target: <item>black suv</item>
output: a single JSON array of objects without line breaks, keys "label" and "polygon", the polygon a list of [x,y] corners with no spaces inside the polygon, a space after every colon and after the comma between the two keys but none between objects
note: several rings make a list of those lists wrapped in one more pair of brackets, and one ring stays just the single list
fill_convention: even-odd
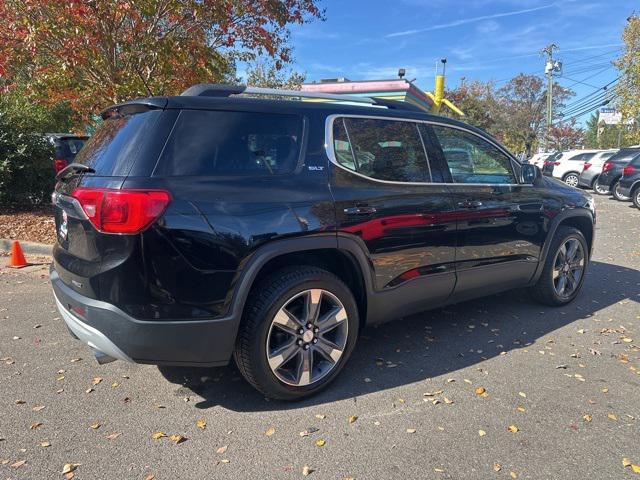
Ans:
[{"label": "black suv", "polygon": [[620,149],[616,154],[611,157],[604,163],[602,171],[598,178],[597,182],[603,192],[610,191],[614,198],[621,201],[628,201],[631,199],[624,194],[620,187],[620,181],[623,175],[624,168],[632,161],[636,158],[640,156],[640,148],[634,147]]},{"label": "black suv", "polygon": [[621,195],[625,197],[629,197],[637,208],[640,208],[640,155],[636,155],[623,169],[623,175],[619,182],[618,188]]},{"label": "black suv", "polygon": [[115,359],[162,365],[217,366],[228,364],[232,355],[245,378],[266,396],[293,400],[315,393],[331,382],[345,365],[362,327],[441,306],[518,287],[530,287],[535,298],[551,306],[571,303],[581,288],[594,241],[595,208],[591,196],[540,174],[536,166],[520,164],[504,147],[480,130],[454,120],[428,114],[409,104],[378,99],[198,84],[177,97],[152,97],[114,106],[103,113],[104,122],[77,156],[76,162],[60,172],[54,196],[58,237],[50,276],[58,308],[72,333],[93,349],[100,364]]}]

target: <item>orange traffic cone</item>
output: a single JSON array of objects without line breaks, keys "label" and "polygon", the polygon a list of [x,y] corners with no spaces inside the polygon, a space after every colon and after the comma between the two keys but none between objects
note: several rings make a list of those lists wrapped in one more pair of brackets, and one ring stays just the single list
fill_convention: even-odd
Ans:
[{"label": "orange traffic cone", "polygon": [[26,261],[21,247],[19,241],[14,240],[12,244],[11,257],[8,265],[6,266],[9,268],[21,268],[27,266],[28,264]]}]

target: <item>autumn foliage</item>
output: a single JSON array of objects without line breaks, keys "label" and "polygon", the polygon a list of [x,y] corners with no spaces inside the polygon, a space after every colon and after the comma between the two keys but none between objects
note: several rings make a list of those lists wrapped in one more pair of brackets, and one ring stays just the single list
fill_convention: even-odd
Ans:
[{"label": "autumn foliage", "polygon": [[290,24],[301,24],[324,16],[312,0],[84,0],[0,0],[0,87],[6,90],[18,85],[25,86],[34,97],[53,104],[67,100],[75,110],[88,114],[115,103],[139,96],[177,94],[189,85],[200,82],[219,82],[232,75],[234,62],[238,60],[250,60],[258,56],[269,56],[278,66],[290,61],[289,28]]}]

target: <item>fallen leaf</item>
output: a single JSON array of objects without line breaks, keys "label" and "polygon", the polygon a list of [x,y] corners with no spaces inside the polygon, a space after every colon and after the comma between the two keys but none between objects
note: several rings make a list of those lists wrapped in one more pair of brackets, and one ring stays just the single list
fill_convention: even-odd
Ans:
[{"label": "fallen leaf", "polygon": [[316,440],[315,444],[317,447],[321,447],[325,446],[326,442],[326,441],[322,439],[317,439],[319,440]]},{"label": "fallen leaf", "polygon": [[71,363],[75,363],[80,361],[83,359],[79,358],[74,358],[70,360]]},{"label": "fallen leaf", "polygon": [[22,400],[16,400],[15,403],[17,405],[21,405],[26,403],[26,401]]},{"label": "fallen leaf", "polygon": [[172,441],[177,444],[179,444],[187,440],[187,438],[181,435],[175,434],[169,437],[171,441]]},{"label": "fallen leaf", "polygon": [[622,463],[624,467],[628,467],[631,466],[632,463],[630,459],[627,458],[623,458]]},{"label": "fallen leaf", "polygon": [[518,406],[517,409],[517,411],[524,413],[526,411],[525,407],[521,406]]},{"label": "fallen leaf", "polygon": [[516,472],[512,471],[510,471],[510,474],[511,478],[516,479],[518,476]]},{"label": "fallen leaf", "polygon": [[17,469],[23,466],[26,462],[26,460],[19,460],[21,461],[17,461],[10,465],[11,468]]},{"label": "fallen leaf", "polygon": [[303,469],[302,470],[302,475],[305,476],[305,477],[310,475],[313,471],[308,465],[304,465]]},{"label": "fallen leaf", "polygon": [[325,419],[326,417],[326,415],[322,414],[316,414],[315,417],[319,419]]},{"label": "fallen leaf", "polygon": [[203,430],[206,428],[206,421],[203,419],[201,419],[196,422],[197,427]]},{"label": "fallen leaf", "polygon": [[416,429],[414,428],[410,428],[406,429],[406,432],[410,434],[412,434],[416,433]]},{"label": "fallen leaf", "polygon": [[514,425],[510,425],[507,429],[509,432],[514,433],[518,432],[519,431],[518,427]]},{"label": "fallen leaf", "polygon": [[275,429],[274,427],[270,427],[270,428],[266,430],[265,435],[269,437],[270,437],[275,434]]},{"label": "fallen leaf", "polygon": [[32,408],[32,411],[37,412],[38,412],[44,409],[46,407],[42,405],[38,406],[36,406]]},{"label": "fallen leaf", "polygon": [[348,423],[352,424],[356,422],[359,416],[353,415],[348,418]]},{"label": "fallen leaf", "polygon": [[29,428],[32,430],[36,429],[43,425],[42,423],[38,422],[31,424]]},{"label": "fallen leaf", "polygon": [[115,432],[111,434],[107,436],[106,435],[106,439],[111,440],[113,440],[119,437],[122,433],[120,432]]},{"label": "fallen leaf", "polygon": [[119,383],[117,382],[113,382],[115,383],[112,383],[111,387],[113,388],[117,388],[119,387]]},{"label": "fallen leaf", "polygon": [[224,445],[226,446],[219,447],[216,451],[217,454],[223,454],[227,452],[228,446]]},{"label": "fallen leaf", "polygon": [[57,376],[57,381],[62,381],[66,378],[64,377],[66,376],[62,375],[58,377]]},{"label": "fallen leaf", "polygon": [[475,394],[479,396],[486,396],[487,394],[486,389],[483,387],[477,387],[475,390]]},{"label": "fallen leaf", "polygon": [[623,337],[621,340],[626,343],[630,343],[633,342],[633,339],[628,337]]},{"label": "fallen leaf", "polygon": [[78,464],[74,464],[66,463],[68,464],[64,464],[62,472],[63,475],[75,471],[77,468]]},{"label": "fallen leaf", "polygon": [[94,391],[94,389],[92,388],[87,388],[89,389],[85,390],[85,393],[90,393]]},{"label": "fallen leaf", "polygon": [[499,472],[500,471],[502,467],[501,464],[497,463],[496,462],[493,466],[493,470],[497,472]]},{"label": "fallen leaf", "polygon": [[607,416],[610,420],[615,421],[619,420],[618,419],[618,418],[615,414],[611,413],[610,412]]},{"label": "fallen leaf", "polygon": [[45,442],[41,442],[40,445],[41,447],[46,448],[51,446],[51,443],[47,441],[43,441]]},{"label": "fallen leaf", "polygon": [[94,386],[97,385],[102,382],[103,378],[99,377],[95,377],[92,382],[92,383]]},{"label": "fallen leaf", "polygon": [[635,473],[640,474],[640,465],[632,464],[631,467],[632,471]]},{"label": "fallen leaf", "polygon": [[486,431],[483,430],[479,430],[478,432],[480,437],[482,437],[486,436]]},{"label": "fallen leaf", "polygon": [[150,475],[146,476],[144,480],[155,480],[155,475],[153,474],[148,474]]},{"label": "fallen leaf", "polygon": [[519,396],[521,396],[521,397],[525,398],[527,397],[526,393],[522,392],[519,392]]},{"label": "fallen leaf", "polygon": [[90,427],[91,429],[98,430],[96,429],[100,428],[101,424],[96,422],[96,423],[91,424]]},{"label": "fallen leaf", "polygon": [[592,420],[592,416],[588,414],[587,414],[583,416],[584,421],[587,422],[591,422]]},{"label": "fallen leaf", "polygon": [[152,438],[156,440],[163,438],[167,436],[165,433],[158,431],[159,432],[155,432],[152,434]]},{"label": "fallen leaf", "polygon": [[440,473],[444,473],[445,470],[440,468],[435,467],[434,470],[435,472]]}]

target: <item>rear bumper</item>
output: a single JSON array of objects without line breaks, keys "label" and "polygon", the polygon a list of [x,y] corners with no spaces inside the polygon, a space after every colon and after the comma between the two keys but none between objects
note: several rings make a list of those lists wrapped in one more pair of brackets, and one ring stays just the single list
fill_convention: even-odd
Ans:
[{"label": "rear bumper", "polygon": [[594,179],[597,175],[590,175],[580,174],[578,183],[580,187],[588,188],[592,188]]},{"label": "rear bumper", "polygon": [[233,317],[210,320],[181,320],[151,321],[134,319],[113,305],[80,295],[62,282],[53,266],[49,274],[57,306],[68,328],[74,336],[97,352],[112,358],[138,363],[165,365],[204,366],[221,366],[227,364],[233,351],[238,323]]}]

